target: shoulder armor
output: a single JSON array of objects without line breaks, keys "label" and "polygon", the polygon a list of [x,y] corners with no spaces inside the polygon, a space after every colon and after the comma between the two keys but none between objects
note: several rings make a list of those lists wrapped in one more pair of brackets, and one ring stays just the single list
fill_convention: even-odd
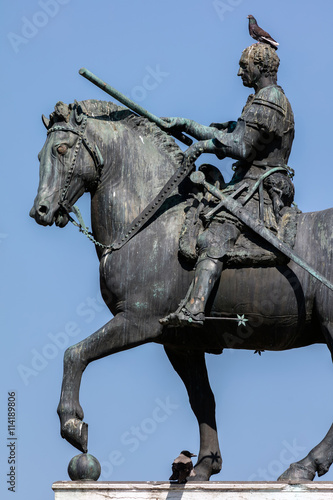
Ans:
[{"label": "shoulder armor", "polygon": [[288,102],[286,97],[281,87],[273,85],[273,86],[266,87],[260,90],[253,100],[251,104],[256,105],[265,106],[279,112],[284,115],[286,114],[288,106]]}]

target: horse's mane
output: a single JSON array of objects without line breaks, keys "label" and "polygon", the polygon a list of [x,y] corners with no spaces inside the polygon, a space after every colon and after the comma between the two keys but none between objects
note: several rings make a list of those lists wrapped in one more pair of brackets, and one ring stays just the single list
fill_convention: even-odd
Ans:
[{"label": "horse's mane", "polygon": [[144,136],[148,136],[152,140],[159,150],[166,153],[178,164],[183,160],[183,152],[172,137],[162,130],[154,123],[143,117],[138,116],[128,109],[124,107],[117,105],[112,102],[95,100],[92,99],[81,101],[79,103],[84,113],[91,117],[111,121],[122,121],[129,125],[133,130],[140,131]]}]

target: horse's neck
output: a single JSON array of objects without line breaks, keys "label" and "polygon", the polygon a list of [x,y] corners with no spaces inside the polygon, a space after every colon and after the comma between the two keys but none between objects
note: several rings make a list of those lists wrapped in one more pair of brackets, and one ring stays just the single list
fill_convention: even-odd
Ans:
[{"label": "horse's neck", "polygon": [[100,183],[92,198],[92,226],[94,234],[98,241],[109,244],[119,237],[127,225],[135,219],[153,199],[172,175],[177,167],[176,163],[168,157],[166,153],[162,153],[149,137],[142,135],[138,132],[130,132],[125,129],[122,135],[118,134],[116,140],[110,139],[103,154],[105,163]]}]

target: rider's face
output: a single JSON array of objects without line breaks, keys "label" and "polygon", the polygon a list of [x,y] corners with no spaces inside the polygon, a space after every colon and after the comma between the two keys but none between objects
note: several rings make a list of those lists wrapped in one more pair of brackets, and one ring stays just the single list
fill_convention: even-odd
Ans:
[{"label": "rider's face", "polygon": [[243,85],[247,87],[255,87],[256,82],[260,79],[261,73],[258,66],[254,64],[252,60],[249,60],[249,58],[243,55],[242,56],[239,62],[240,67],[238,72],[238,76],[242,77]]}]

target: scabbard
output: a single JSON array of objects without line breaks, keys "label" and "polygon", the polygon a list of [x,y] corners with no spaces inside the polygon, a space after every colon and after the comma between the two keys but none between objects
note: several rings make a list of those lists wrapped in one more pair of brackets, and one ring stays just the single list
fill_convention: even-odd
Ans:
[{"label": "scabbard", "polygon": [[275,248],[288,257],[331,290],[333,291],[333,284],[320,273],[313,268],[299,256],[288,246],[267,229],[262,221],[252,216],[248,213],[247,209],[243,207],[241,203],[229,196],[226,196],[218,189],[204,180],[200,180],[201,176],[197,175],[201,172],[196,172],[194,176],[190,178],[195,182],[203,184],[208,191],[223,202],[224,207],[228,210],[242,222],[260,236],[271,244]]}]

